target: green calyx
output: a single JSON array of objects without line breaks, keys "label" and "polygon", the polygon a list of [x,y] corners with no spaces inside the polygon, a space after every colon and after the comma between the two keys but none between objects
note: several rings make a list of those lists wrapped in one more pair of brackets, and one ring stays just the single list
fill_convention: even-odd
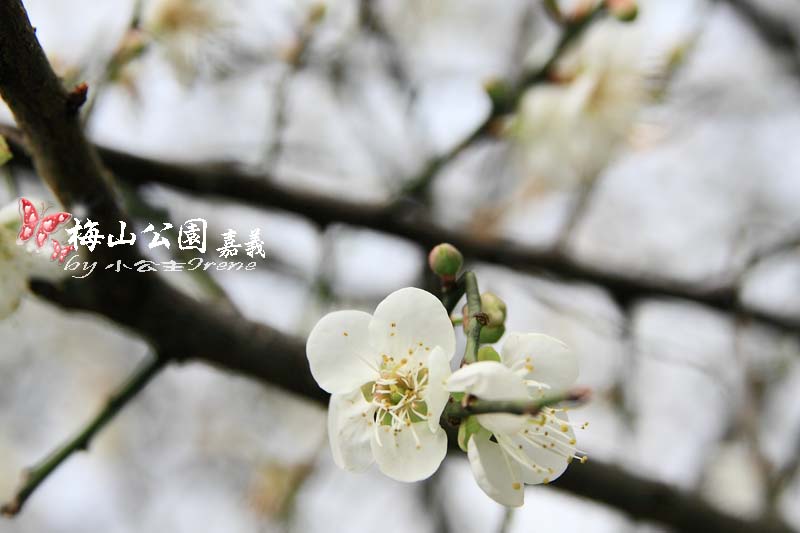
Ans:
[{"label": "green calyx", "polygon": [[502,362],[500,355],[493,347],[486,345],[488,346],[483,346],[478,350],[477,359],[479,361],[491,361]]},{"label": "green calyx", "polygon": [[459,447],[462,451],[467,452],[468,441],[473,435],[481,431],[481,430],[486,431],[479,423],[476,416],[470,416],[462,420],[459,426],[458,435],[457,439]]},{"label": "green calyx", "polygon": [[373,400],[374,396],[373,392],[375,384],[374,382],[369,382],[363,385],[362,385],[360,389],[363,397],[370,404]]}]

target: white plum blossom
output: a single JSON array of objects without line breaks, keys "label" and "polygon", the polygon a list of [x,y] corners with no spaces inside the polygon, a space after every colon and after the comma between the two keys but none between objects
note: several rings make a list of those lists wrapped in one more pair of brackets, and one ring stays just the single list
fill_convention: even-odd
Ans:
[{"label": "white plum blossom", "polygon": [[409,482],[427,478],[437,470],[447,452],[447,437],[438,420],[450,396],[443,385],[451,373],[450,362],[455,350],[455,334],[449,315],[438,299],[428,292],[414,288],[404,288],[391,294],[377,306],[374,315],[354,310],[337,311],[324,316],[311,331],[307,343],[307,353],[312,374],[321,387],[332,394],[329,407],[328,430],[333,457],[337,465],[348,471],[362,471],[375,462],[383,473],[397,480]]},{"label": "white plum blossom", "polygon": [[[552,71],[556,83],[538,84],[527,91],[520,103],[519,112],[512,125],[517,151],[527,179],[539,184],[568,185],[593,179],[606,165],[631,132],[641,111],[653,98],[653,80],[667,75],[666,50],[657,52],[647,46],[640,27],[611,20],[605,20],[592,25],[579,42],[566,53]],[[522,187],[535,188],[532,183],[526,182]]]},{"label": "white plum blossom", "polygon": [[[505,413],[475,415],[479,426],[471,431],[467,445],[468,458],[478,485],[492,498],[503,505],[517,507],[523,504],[524,484],[548,483],[562,474],[574,457],[585,461],[585,456],[577,455],[575,434],[563,408],[544,407],[537,415],[517,415]],[[508,333],[502,349],[500,361],[481,361],[467,365],[453,373],[448,380],[447,389],[453,392],[463,392],[484,400],[513,400],[538,399],[546,395],[564,391],[574,384],[578,374],[577,359],[563,342],[545,335],[536,334]]]}]

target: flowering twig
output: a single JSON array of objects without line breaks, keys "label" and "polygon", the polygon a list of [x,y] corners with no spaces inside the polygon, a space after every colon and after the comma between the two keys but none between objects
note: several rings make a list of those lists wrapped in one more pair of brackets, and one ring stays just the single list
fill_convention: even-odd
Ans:
[{"label": "flowering twig", "polygon": [[116,49],[106,63],[88,96],[88,100],[82,110],[82,123],[86,125],[102,92],[106,90],[111,82],[115,80],[126,66],[141,55],[145,48],[144,44],[133,49],[129,45],[132,37],[137,35],[141,27],[143,10],[143,0],[135,0],[132,8],[128,25],[122,35]]},{"label": "flowering twig", "polygon": [[467,398],[466,402],[451,402],[447,405],[444,415],[449,418],[464,418],[471,415],[498,413],[504,413],[520,415],[534,415],[538,413],[545,407],[566,402],[573,404],[584,404],[589,398],[589,388],[574,388],[565,393],[546,396],[540,399],[534,400],[527,399],[498,401],[482,400],[474,396]]},{"label": "flowering twig", "polygon": [[109,423],[159,372],[166,364],[166,359],[154,355],[145,361],[109,398],[105,405],[87,425],[71,438],[34,466],[24,471],[21,485],[12,500],[0,507],[0,514],[7,517],[13,517],[19,513],[27,500],[42,483],[65,461],[75,453],[88,450],[90,444],[95,435]]},{"label": "flowering twig", "polygon": [[324,15],[325,10],[320,4],[312,7],[305,20],[297,32],[295,43],[287,52],[285,57],[286,69],[281,75],[275,87],[274,96],[274,111],[269,125],[273,133],[273,139],[266,145],[263,162],[268,168],[274,168],[284,149],[284,141],[283,136],[287,121],[286,112],[289,85],[292,79],[306,64],[308,53],[314,36],[314,32]]},{"label": "flowering twig", "polygon": [[444,165],[455,159],[467,148],[479,140],[491,136],[497,119],[514,111],[523,95],[528,88],[547,79],[549,72],[568,48],[598,16],[605,12],[604,3],[600,4],[590,12],[566,22],[562,35],[553,52],[543,66],[522,76],[518,83],[506,90],[492,92],[492,110],[483,122],[468,136],[448,152],[433,159],[415,176],[407,182],[402,191],[404,195],[413,196],[424,196],[433,180]]},{"label": "flowering twig", "polygon": [[474,273],[470,271],[465,273],[463,277],[467,300],[468,315],[469,319],[467,333],[467,339],[464,360],[465,364],[473,363],[477,361],[477,354],[479,347],[480,331],[487,318],[481,313],[481,300],[476,277]]}]

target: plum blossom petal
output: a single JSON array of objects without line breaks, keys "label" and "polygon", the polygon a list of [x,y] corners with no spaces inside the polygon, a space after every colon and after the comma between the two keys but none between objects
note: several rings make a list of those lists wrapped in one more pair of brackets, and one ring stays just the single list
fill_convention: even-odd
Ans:
[{"label": "plum blossom petal", "polygon": [[468,456],[473,473],[478,484],[484,492],[497,502],[510,507],[518,507],[523,504],[524,494],[520,468],[518,464],[507,457],[498,444],[490,440],[490,432],[480,431],[471,437],[468,444]]},{"label": "plum blossom petal", "polygon": [[576,357],[564,343],[557,339],[546,335],[533,333],[508,333],[501,351],[503,363],[513,370],[518,372],[526,379],[544,385],[551,391],[562,391],[573,385],[577,379],[579,370]]},{"label": "plum blossom petal", "polygon": [[426,291],[409,286],[394,292],[385,298],[377,307],[369,326],[369,332],[372,345],[397,358],[409,355],[419,355],[426,359],[435,346],[441,347],[449,361],[455,352],[455,334],[450,317],[438,298]]},{"label": "plum blossom petal", "polygon": [[332,394],[329,404],[328,425],[328,435],[334,461],[342,469],[355,472],[362,471],[369,467],[374,461],[370,446],[373,430],[375,407],[366,401],[361,391],[357,391],[347,394]]},{"label": "plum blossom petal", "polygon": [[447,390],[454,392],[464,392],[486,400],[513,400],[528,397],[528,390],[521,376],[515,373],[502,363],[495,361],[480,361],[462,367],[451,375],[447,383]]},{"label": "plum blossom petal", "polygon": [[357,389],[367,382],[374,381],[378,374],[379,354],[370,349],[368,330],[371,317],[367,312],[348,310],[334,312],[325,316],[315,325],[308,338],[306,349],[312,375],[321,388],[331,393],[347,393]]},{"label": "plum blossom petal", "polygon": [[502,433],[515,433],[524,429],[529,419],[528,416],[505,413],[477,415],[477,421],[484,427],[495,434]]},{"label": "plum blossom petal", "polygon": [[438,469],[447,452],[447,435],[441,427],[437,427],[435,431],[431,431],[428,425],[424,422],[417,422],[397,431],[392,431],[388,425],[379,426],[373,434],[371,441],[371,449],[380,470],[386,475],[398,481],[411,482],[428,478]]},{"label": "plum blossom petal", "polygon": [[426,388],[421,395],[427,406],[428,422],[431,431],[435,431],[439,425],[441,415],[449,399],[449,393],[445,387],[446,381],[452,373],[449,365],[449,361],[442,348],[437,346],[432,352],[428,360],[429,380]]}]

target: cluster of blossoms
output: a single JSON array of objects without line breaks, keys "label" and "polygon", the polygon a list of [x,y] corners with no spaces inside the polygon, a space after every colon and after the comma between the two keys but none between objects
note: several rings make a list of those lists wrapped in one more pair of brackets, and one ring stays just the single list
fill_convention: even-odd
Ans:
[{"label": "cluster of blossoms", "polygon": [[[397,480],[409,482],[425,479],[437,470],[447,453],[448,439],[440,420],[457,417],[459,447],[466,451],[478,485],[497,502],[509,506],[522,506],[524,484],[547,483],[561,475],[575,457],[585,462],[585,456],[577,451],[575,433],[564,408],[558,404],[578,377],[577,359],[562,342],[543,334],[505,333],[506,306],[497,296],[487,293],[480,297],[483,309],[478,317],[465,310],[465,326],[479,319],[488,333],[480,342],[494,342],[505,336],[500,354],[487,344],[467,357],[455,373],[450,369],[456,349],[455,320],[437,297],[417,288],[403,288],[391,294],[379,304],[373,314],[352,310],[337,311],[324,316],[314,327],[307,340],[307,354],[312,374],[322,389],[331,393],[328,428],[331,449],[335,463],[347,471],[363,471],[375,462],[383,473]],[[447,289],[457,286],[455,277],[461,266],[461,254],[450,245],[439,245],[430,254],[430,264]],[[469,410],[475,401],[496,402],[497,408],[472,415]],[[508,404],[529,405],[530,409],[514,410],[515,415],[502,406]]]}]

